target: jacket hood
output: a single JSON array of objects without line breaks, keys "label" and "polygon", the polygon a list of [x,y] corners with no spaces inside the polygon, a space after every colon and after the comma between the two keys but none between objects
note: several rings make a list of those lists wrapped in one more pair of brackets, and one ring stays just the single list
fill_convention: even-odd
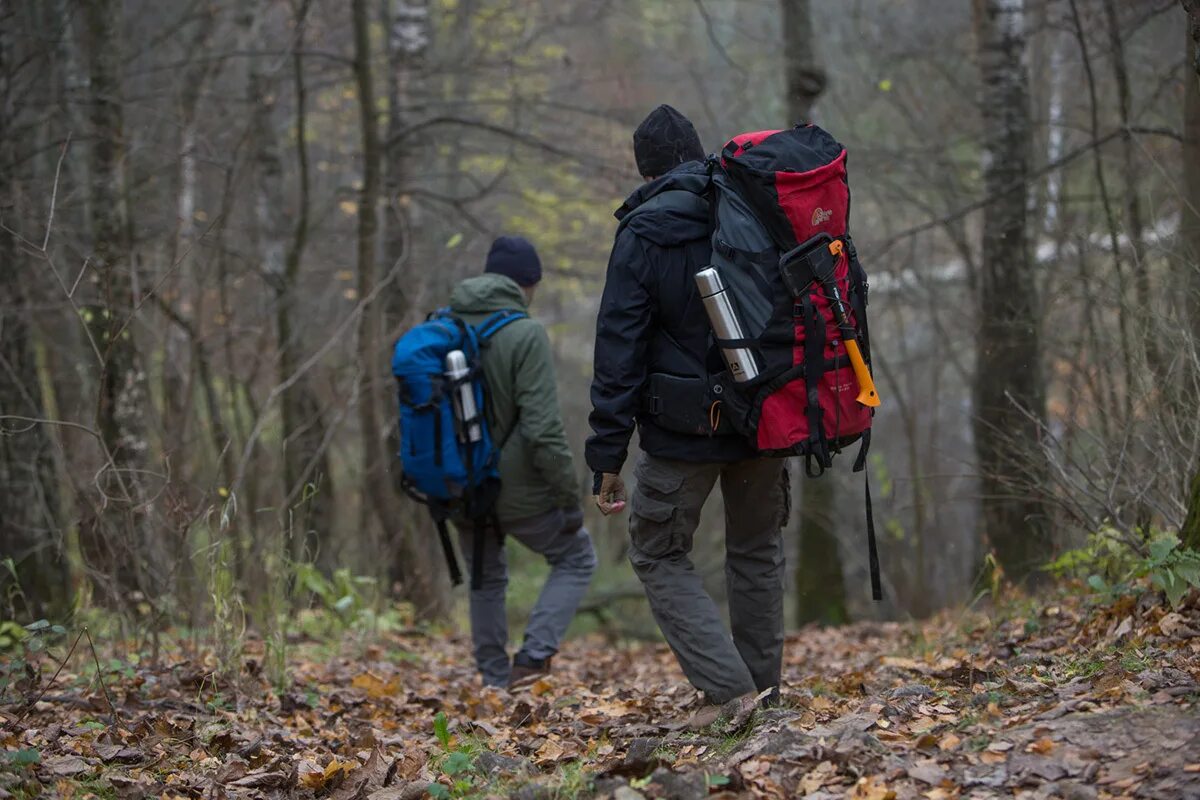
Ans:
[{"label": "jacket hood", "polygon": [[702,161],[692,161],[683,164],[665,175],[636,189],[614,214],[621,224],[636,235],[664,247],[676,246],[710,235],[709,203],[707,195],[711,180],[707,166]]},{"label": "jacket hood", "polygon": [[467,314],[476,313],[488,313],[508,309],[525,311],[527,307],[525,296],[518,284],[509,277],[497,274],[486,274],[467,279],[458,284],[451,293],[450,306],[454,312]]}]

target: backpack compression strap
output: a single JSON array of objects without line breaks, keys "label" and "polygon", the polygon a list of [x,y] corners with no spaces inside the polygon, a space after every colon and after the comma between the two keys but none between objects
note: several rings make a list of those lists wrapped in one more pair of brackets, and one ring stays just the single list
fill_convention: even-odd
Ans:
[{"label": "backpack compression strap", "polygon": [[506,309],[497,312],[484,320],[476,329],[476,335],[481,343],[489,339],[509,324],[518,320],[528,318],[528,314],[522,311]]}]

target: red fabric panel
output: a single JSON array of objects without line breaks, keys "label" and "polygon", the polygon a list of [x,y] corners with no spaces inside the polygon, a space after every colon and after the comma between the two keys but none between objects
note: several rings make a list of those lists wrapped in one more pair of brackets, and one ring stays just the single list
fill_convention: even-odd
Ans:
[{"label": "red fabric panel", "polygon": [[[805,380],[799,379],[788,384],[764,401],[757,431],[759,450],[778,450],[787,449],[808,439],[807,394]],[[860,433],[871,426],[870,409],[857,403],[858,385],[852,369],[848,366],[824,373],[819,392],[825,434],[829,439]],[[825,358],[830,359],[846,354],[830,305],[823,292],[816,288],[811,295],[818,311],[826,323],[825,338]],[[844,253],[836,265],[835,274],[844,303],[849,294],[849,259]],[[803,363],[806,336],[803,319],[797,318],[795,322],[795,345],[793,351],[793,364]],[[846,310],[853,324],[858,323],[851,308],[846,302]]]},{"label": "red fabric panel", "polygon": [[789,448],[808,439],[809,427],[806,412],[806,389],[803,379],[790,383],[768,397],[763,404],[757,430],[757,446],[760,451],[780,450]]},{"label": "red fabric panel", "polygon": [[846,233],[849,198],[849,189],[846,181],[845,150],[836,160],[825,166],[805,173],[783,172],[776,173],[776,188],[780,205],[792,226],[798,243],[803,243],[819,233],[826,233],[838,238]]}]

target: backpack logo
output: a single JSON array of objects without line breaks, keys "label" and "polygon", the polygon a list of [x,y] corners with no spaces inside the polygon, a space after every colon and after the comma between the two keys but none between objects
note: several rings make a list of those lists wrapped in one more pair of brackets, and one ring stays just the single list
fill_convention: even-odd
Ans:
[{"label": "backpack logo", "polygon": [[813,212],[811,223],[814,227],[825,223],[832,219],[833,214],[832,210],[829,210],[818,207]]}]

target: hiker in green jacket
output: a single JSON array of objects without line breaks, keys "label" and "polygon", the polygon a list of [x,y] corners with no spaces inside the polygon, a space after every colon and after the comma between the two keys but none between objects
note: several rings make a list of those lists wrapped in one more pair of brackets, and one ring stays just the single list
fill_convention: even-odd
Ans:
[{"label": "hiker in green jacket", "polygon": [[[488,399],[486,412],[492,436],[501,446],[500,466],[501,488],[496,510],[503,533],[545,557],[552,568],[528,622],[522,646],[509,663],[507,652],[508,636],[505,597],[508,575],[504,549],[496,535],[486,534],[482,587],[470,593],[470,614],[475,657],[485,685],[509,686],[550,671],[550,662],[589,585],[596,561],[590,534],[583,526],[578,483],[557,400],[555,373],[549,339],[542,325],[529,317],[512,322],[494,335],[483,350],[482,363]],[[535,248],[522,237],[500,237],[491,246],[484,275],[465,280],[451,292],[451,310],[469,324],[476,325],[498,310],[526,311],[543,273]],[[462,525],[460,545],[469,562],[474,553],[472,528]]]}]

